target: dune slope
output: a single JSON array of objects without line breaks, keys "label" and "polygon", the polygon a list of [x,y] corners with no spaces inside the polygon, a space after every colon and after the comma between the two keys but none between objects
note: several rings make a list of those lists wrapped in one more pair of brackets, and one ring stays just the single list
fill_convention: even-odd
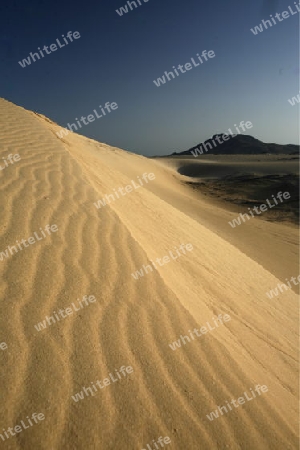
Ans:
[{"label": "dune slope", "polygon": [[[171,172],[156,162],[71,133],[61,139],[56,134],[62,128],[43,117],[0,99],[0,118],[3,128],[0,138],[1,157],[18,153],[22,159],[1,171],[1,205],[0,252],[49,224],[57,224],[58,231],[0,262],[1,290],[0,342],[5,342],[9,348],[1,352],[1,398],[0,429],[13,427],[35,412],[45,414],[45,420],[1,442],[0,449],[44,450],[143,449],[160,436],[170,436],[172,449],[297,449],[297,296],[290,290],[271,300],[265,294],[280,282],[278,278],[229,242],[167,200],[166,185],[179,195],[183,188]],[[206,416],[227,401],[238,398],[258,384],[268,386],[267,392],[212,421]],[[145,172],[155,174],[155,180],[99,209],[93,204],[106,195],[140,177]],[[60,309],[64,309],[85,295],[94,295],[97,301],[38,332],[34,326]],[[71,398],[94,381],[103,379],[124,365],[133,367],[132,373],[77,402]],[[231,320],[173,351],[168,345],[195,328],[199,329],[220,314],[229,314]],[[192,244],[193,250],[136,280],[131,274],[157,258],[162,258],[181,244]]]}]

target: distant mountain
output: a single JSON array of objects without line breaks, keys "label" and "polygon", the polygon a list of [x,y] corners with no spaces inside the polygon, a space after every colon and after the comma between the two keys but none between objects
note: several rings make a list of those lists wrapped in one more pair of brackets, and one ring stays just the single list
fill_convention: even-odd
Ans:
[{"label": "distant mountain", "polygon": [[[299,154],[300,146],[291,144],[283,145],[272,143],[265,143],[249,135],[244,135],[240,134],[230,138],[226,141],[222,139],[223,134],[216,134],[211,138],[200,144],[185,151],[179,153],[175,152],[171,155],[194,155],[193,151],[197,153],[197,157],[201,156],[201,151],[204,154],[216,154],[220,155],[239,154],[251,155],[252,154]],[[217,137],[219,137],[219,144],[217,138]]]}]

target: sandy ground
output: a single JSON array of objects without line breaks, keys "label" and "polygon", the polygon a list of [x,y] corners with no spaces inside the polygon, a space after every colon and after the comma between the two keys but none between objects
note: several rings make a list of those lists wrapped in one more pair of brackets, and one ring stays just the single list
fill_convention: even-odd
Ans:
[{"label": "sandy ground", "polygon": [[[237,247],[284,282],[291,277],[292,272],[295,277],[299,270],[298,233],[299,201],[299,160],[296,156],[264,155],[255,156],[249,155],[219,156],[213,155],[205,155],[200,158],[188,157],[171,157],[154,159],[173,171],[175,177],[181,182],[180,195],[176,194],[177,207]],[[290,192],[291,199],[238,226],[233,230],[228,223],[242,213],[249,213],[248,208],[264,203],[280,190]],[[299,293],[299,286],[292,285],[294,291]],[[178,173],[184,171],[187,175],[182,176]]]},{"label": "sandy ground", "polygon": [[[254,219],[233,230],[227,223],[237,213],[228,211],[184,183],[188,179],[163,161],[147,159],[71,133],[60,140],[56,134],[61,128],[47,119],[0,99],[1,137],[1,156],[18,153],[22,159],[1,171],[1,203],[0,252],[49,224],[57,224],[58,231],[0,262],[1,280],[0,342],[7,343],[7,350],[0,350],[1,368],[1,400],[0,429],[13,428],[35,412],[46,415],[43,421],[1,442],[0,449],[45,450],[143,449],[160,436],[170,436],[169,449],[297,449],[297,443],[297,317],[297,295],[291,289],[270,300],[265,293],[277,285],[283,277],[297,276],[297,233],[292,225]],[[76,403],[71,397],[96,380],[102,380],[123,365],[133,367],[133,374]],[[84,295],[95,295],[96,302],[39,332],[33,326],[61,308],[65,308]],[[230,314],[229,322],[174,351],[168,345],[195,328],[200,328],[219,314]],[[269,391],[212,421],[205,416],[232,399],[236,399],[258,384],[266,385]],[[135,281],[131,274],[158,257],[162,258],[181,244],[191,243],[193,250]],[[146,173],[155,173],[155,180],[99,209],[93,203]]]}]

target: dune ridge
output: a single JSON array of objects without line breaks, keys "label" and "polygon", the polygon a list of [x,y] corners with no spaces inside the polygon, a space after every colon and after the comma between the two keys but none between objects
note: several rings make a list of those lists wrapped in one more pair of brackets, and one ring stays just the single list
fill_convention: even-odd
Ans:
[{"label": "dune ridge", "polygon": [[[102,144],[74,133],[59,139],[56,134],[61,128],[51,120],[0,99],[0,116],[3,128],[0,138],[2,156],[19,152],[21,160],[0,172],[2,216],[0,232],[0,251],[39,228],[55,222],[58,232],[1,262],[1,292],[0,341],[7,342],[8,350],[0,352],[2,391],[1,429],[13,426],[34,412],[46,414],[43,422],[0,443],[0,448],[14,449],[141,449],[161,435],[172,438],[169,448],[238,449],[295,449],[297,445],[297,295],[291,290],[270,301],[265,294],[281,281],[277,276],[175,203],[171,197],[188,195],[177,176],[159,162]],[[255,384],[267,384],[269,393],[211,422],[205,416],[230,398],[235,399]],[[83,295],[95,295],[97,302],[39,333],[33,326],[55,310],[65,307]],[[143,172],[153,172],[156,177],[154,181],[97,211],[93,203]],[[173,352],[168,344],[219,314],[230,314],[231,322]],[[70,397],[96,380],[100,380],[123,365],[133,367],[134,373],[77,404]],[[136,281],[130,274],[182,243],[193,245],[193,251]]]}]

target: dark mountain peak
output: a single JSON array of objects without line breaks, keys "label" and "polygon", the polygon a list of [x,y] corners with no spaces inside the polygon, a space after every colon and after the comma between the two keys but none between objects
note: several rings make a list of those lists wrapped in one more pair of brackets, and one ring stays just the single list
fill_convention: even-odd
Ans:
[{"label": "dark mountain peak", "polygon": [[256,154],[298,154],[300,146],[291,144],[283,145],[272,143],[265,143],[257,139],[250,135],[240,134],[236,135],[216,134],[210,138],[194,147],[190,148],[191,149],[179,153],[175,152],[171,155],[191,155],[199,157],[203,154],[217,154],[221,155],[238,154],[243,154],[247,155]]}]

